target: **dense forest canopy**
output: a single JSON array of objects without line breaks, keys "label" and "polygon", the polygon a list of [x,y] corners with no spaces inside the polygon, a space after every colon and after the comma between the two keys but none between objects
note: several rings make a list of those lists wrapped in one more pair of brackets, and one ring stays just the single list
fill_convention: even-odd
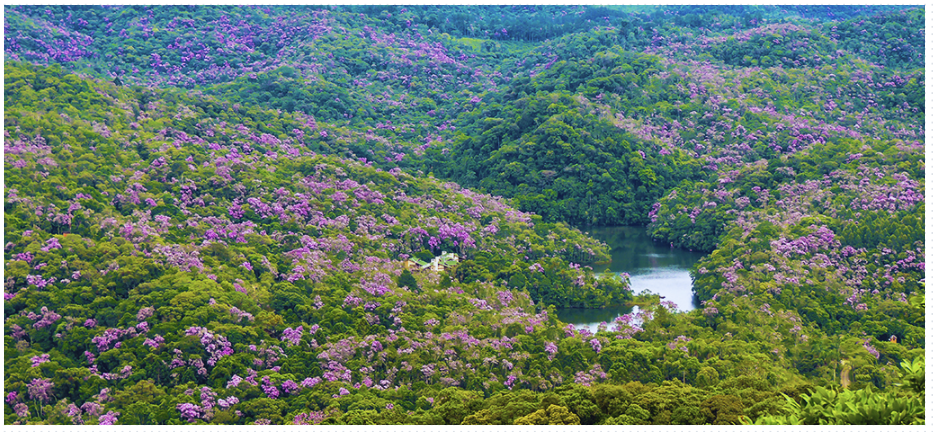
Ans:
[{"label": "dense forest canopy", "polygon": [[[4,6],[4,412],[6,424],[521,424],[924,424],[925,8],[886,6],[110,6]],[[573,227],[640,224],[658,241],[707,253],[692,271],[694,291],[703,306],[686,313],[656,296],[633,293],[627,277],[594,273],[590,265],[609,259],[609,248]],[[598,308],[626,303],[640,308],[591,332],[559,321],[556,308]]]}]

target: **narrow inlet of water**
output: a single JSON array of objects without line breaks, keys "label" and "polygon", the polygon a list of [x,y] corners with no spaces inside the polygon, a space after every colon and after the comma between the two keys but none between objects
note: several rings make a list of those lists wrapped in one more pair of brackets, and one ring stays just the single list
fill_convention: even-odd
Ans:
[{"label": "narrow inlet of water", "polygon": [[[610,272],[618,274],[629,273],[632,290],[635,294],[648,291],[663,296],[663,300],[675,302],[679,311],[688,311],[699,307],[692,290],[692,281],[688,272],[705,254],[672,247],[668,244],[657,242],[650,238],[645,227],[621,226],[623,227],[601,227],[582,229],[591,236],[608,244],[611,249],[612,263],[592,266],[597,273],[601,273],[608,268]],[[557,312],[559,320],[572,324],[578,329],[585,328],[595,333],[600,322],[612,323],[616,317],[637,311],[637,307],[625,306],[618,306],[601,309],[589,309],[559,308]]]}]

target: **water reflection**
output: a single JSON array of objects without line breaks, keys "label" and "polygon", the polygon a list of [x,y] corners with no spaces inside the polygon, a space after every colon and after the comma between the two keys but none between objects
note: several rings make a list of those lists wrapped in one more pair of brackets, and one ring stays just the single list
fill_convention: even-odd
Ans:
[{"label": "water reflection", "polygon": [[[674,302],[680,311],[689,311],[700,306],[692,292],[692,281],[688,272],[698,260],[703,257],[702,253],[680,249],[649,239],[645,227],[601,227],[585,229],[591,236],[608,244],[611,248],[612,263],[592,266],[596,272],[601,272],[608,268],[613,273],[629,273],[633,291],[639,293],[647,290],[663,296],[665,300]],[[574,324],[578,328],[586,328],[595,333],[598,324],[604,321],[610,324],[617,316],[638,311],[630,307],[621,306],[602,309],[558,309],[558,317],[561,321]]]}]

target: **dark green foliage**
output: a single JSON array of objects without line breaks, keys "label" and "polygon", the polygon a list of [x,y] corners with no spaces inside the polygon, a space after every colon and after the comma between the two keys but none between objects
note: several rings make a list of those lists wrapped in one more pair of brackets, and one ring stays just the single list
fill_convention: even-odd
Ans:
[{"label": "dark green foliage", "polygon": [[412,292],[417,292],[419,288],[418,287],[417,282],[409,270],[405,268],[402,273],[397,280],[398,287],[404,286],[409,288]]}]

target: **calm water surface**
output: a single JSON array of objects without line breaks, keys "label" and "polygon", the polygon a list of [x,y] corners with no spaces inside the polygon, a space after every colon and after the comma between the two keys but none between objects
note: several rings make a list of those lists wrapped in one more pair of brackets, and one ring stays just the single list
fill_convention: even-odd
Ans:
[{"label": "calm water surface", "polygon": [[[612,263],[605,265],[593,265],[594,271],[601,273],[607,268],[612,272],[618,274],[625,272],[630,274],[630,281],[635,294],[647,291],[664,296],[664,300],[675,302],[680,311],[689,311],[699,306],[692,292],[692,282],[688,271],[705,254],[671,247],[667,244],[656,242],[649,238],[645,227],[600,227],[581,230],[611,246]],[[574,324],[576,328],[587,328],[594,333],[600,322],[611,323],[618,316],[637,311],[637,307],[612,307],[604,309],[558,309],[558,318],[564,322]]]}]

